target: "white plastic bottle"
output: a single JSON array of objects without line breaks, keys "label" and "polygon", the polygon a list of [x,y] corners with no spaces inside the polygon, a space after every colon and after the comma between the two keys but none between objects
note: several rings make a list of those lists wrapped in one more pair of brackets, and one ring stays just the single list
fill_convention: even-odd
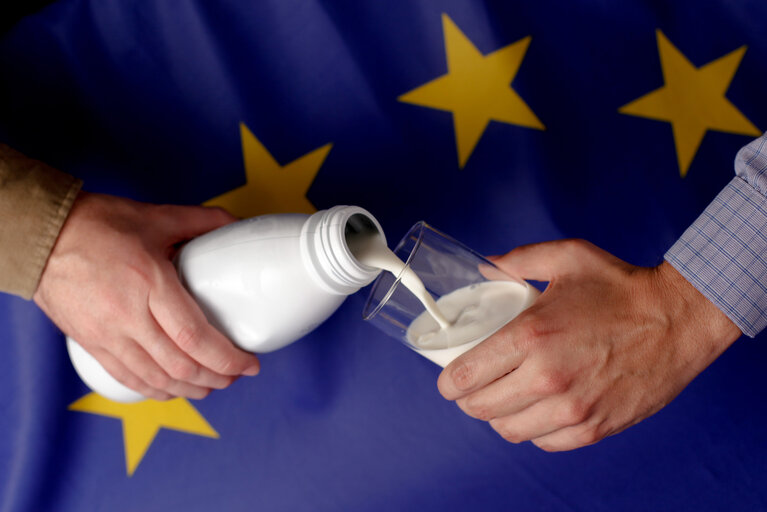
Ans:
[{"label": "white plastic bottle", "polygon": [[[182,282],[201,307],[211,324],[227,336],[242,349],[252,352],[269,352],[284,347],[315,329],[335,311],[349,294],[372,282],[381,270],[360,264],[349,247],[357,247],[362,238],[379,238],[385,245],[385,237],[377,220],[366,210],[353,206],[337,206],[311,215],[297,214],[282,214],[259,216],[231,224],[192,240],[179,253],[177,267]],[[114,401],[131,402],[143,400],[143,396],[118,382],[87,352],[74,340],[67,338],[69,354],[77,373],[92,390]]]}]

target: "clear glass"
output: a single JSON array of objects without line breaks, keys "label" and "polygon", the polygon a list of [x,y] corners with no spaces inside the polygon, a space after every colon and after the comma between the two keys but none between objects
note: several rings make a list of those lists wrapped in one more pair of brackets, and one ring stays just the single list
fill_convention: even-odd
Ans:
[{"label": "clear glass", "polygon": [[[523,287],[524,302],[518,310],[525,309],[539,293],[525,281],[508,275],[478,253],[421,221],[415,224],[392,251],[418,275],[435,301],[456,290],[488,281],[510,281]],[[427,354],[408,339],[407,331],[412,322],[425,311],[425,307],[401,282],[402,271],[396,276],[384,270],[373,283],[363,310],[363,317],[384,332],[443,367],[457,356],[471,348],[498,330],[502,325],[469,342],[453,347],[446,347],[444,351],[431,351]]]}]

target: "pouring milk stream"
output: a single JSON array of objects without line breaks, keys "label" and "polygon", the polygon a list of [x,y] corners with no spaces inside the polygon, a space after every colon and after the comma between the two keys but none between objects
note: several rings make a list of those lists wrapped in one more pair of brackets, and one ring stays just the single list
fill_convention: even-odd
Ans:
[{"label": "pouring milk stream", "polygon": [[391,272],[425,306],[425,311],[412,321],[406,332],[407,341],[415,351],[444,368],[454,359],[490,336],[533,303],[539,292],[525,282],[502,280],[484,281],[457,289],[435,301],[425,287],[419,276],[392,251],[377,239],[372,239],[367,243],[363,243],[352,249],[358,260],[364,264]]},{"label": "pouring milk stream", "polygon": [[[354,206],[337,206],[311,215],[295,214],[267,215],[244,220],[213,231],[191,241],[180,251],[177,262],[180,279],[201,307],[210,323],[242,349],[253,352],[269,352],[283,347],[311,332],[337,309],[346,297],[373,281],[382,270],[392,272],[423,303],[426,310],[411,323],[406,334],[415,351],[442,366],[488,337],[534,301],[537,291],[528,285],[510,281],[488,281],[456,290],[435,301],[416,274],[388,248],[380,224],[368,211]],[[146,398],[117,381],[86,351],[73,339],[67,337],[67,346],[75,369],[86,384],[101,395],[119,402],[134,402]]]}]

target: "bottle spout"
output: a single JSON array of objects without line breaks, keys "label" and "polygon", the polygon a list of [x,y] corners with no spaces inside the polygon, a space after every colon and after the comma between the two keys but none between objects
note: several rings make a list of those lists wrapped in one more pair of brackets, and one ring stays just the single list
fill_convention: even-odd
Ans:
[{"label": "bottle spout", "polygon": [[338,293],[347,295],[372,282],[381,270],[361,263],[358,257],[371,243],[386,244],[385,236],[379,222],[366,210],[356,206],[336,206],[327,210],[317,212],[308,219],[303,228],[301,238],[302,255],[308,261],[323,285]]},{"label": "bottle spout", "polygon": [[374,246],[386,245],[385,237],[381,231],[379,226],[369,217],[361,213],[356,213],[349,218],[345,226],[344,237],[346,244],[352,255],[359,263],[365,266],[362,256]]}]

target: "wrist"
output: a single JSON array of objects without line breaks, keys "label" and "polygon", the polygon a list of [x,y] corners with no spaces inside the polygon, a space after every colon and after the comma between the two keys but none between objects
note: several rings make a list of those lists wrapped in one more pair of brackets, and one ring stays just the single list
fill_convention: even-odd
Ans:
[{"label": "wrist", "polygon": [[[48,305],[45,299],[45,290],[46,284],[51,278],[52,273],[54,277],[59,277],[62,273],[59,264],[59,260],[69,252],[69,247],[74,244],[70,241],[72,231],[76,229],[80,221],[80,213],[82,209],[82,204],[91,195],[80,188],[75,197],[74,197],[60,228],[53,243],[44,268],[41,273],[40,279],[31,298],[43,311],[48,312]],[[65,263],[64,268],[68,267]]]},{"label": "wrist", "polygon": [[676,331],[675,335],[687,340],[696,347],[699,351],[710,352],[716,357],[732,344],[742,333],[735,323],[712,302],[699,291],[678,271],[669,263],[665,261],[654,269],[655,279],[662,299],[661,304],[665,308]]}]

